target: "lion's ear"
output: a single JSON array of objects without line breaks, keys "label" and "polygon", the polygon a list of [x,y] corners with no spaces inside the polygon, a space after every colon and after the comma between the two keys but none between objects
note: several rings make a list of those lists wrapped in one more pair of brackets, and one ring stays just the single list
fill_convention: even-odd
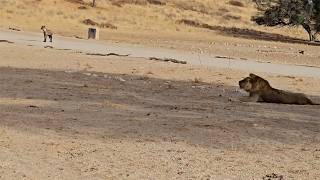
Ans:
[{"label": "lion's ear", "polygon": [[260,77],[252,73],[250,73],[249,76],[251,78],[255,78]]}]

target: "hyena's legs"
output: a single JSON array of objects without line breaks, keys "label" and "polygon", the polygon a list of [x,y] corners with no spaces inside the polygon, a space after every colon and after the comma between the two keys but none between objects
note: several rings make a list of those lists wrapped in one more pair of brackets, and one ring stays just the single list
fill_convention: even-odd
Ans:
[{"label": "hyena's legs", "polygon": [[51,43],[52,41],[52,35],[48,35],[48,36],[50,40]]},{"label": "hyena's legs", "polygon": [[42,42],[46,42],[47,36],[46,32],[45,34],[44,32],[44,41]]}]

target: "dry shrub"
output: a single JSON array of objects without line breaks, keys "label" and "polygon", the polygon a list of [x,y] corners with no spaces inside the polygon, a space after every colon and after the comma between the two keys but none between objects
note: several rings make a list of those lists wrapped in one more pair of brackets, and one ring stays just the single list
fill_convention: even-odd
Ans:
[{"label": "dry shrub", "polygon": [[222,17],[226,20],[241,20],[241,16],[227,15],[226,15]]},{"label": "dry shrub", "polygon": [[126,4],[142,5],[147,5],[148,3],[148,1],[146,0],[111,0],[112,5],[114,5],[120,7]]},{"label": "dry shrub", "polygon": [[223,8],[219,8],[217,12],[216,11],[215,15],[220,16],[226,15],[224,14],[231,12],[227,9]]},{"label": "dry shrub", "polygon": [[245,7],[245,6],[242,2],[234,0],[230,0],[229,3],[231,5],[241,7]]},{"label": "dry shrub", "polygon": [[146,81],[150,79],[151,78],[146,75],[143,75],[137,78],[139,80]]},{"label": "dry shrub", "polygon": [[177,23],[182,24],[184,24],[190,26],[199,28],[203,28],[213,30],[217,30],[217,27],[219,26],[212,26],[208,24],[192,20],[184,19],[180,20],[178,20]]},{"label": "dry shrub", "polygon": [[88,7],[84,6],[79,6],[78,9],[83,10],[88,9]]},{"label": "dry shrub", "polygon": [[64,15],[64,12],[60,10],[57,12],[55,13],[60,16]]},{"label": "dry shrub", "polygon": [[203,83],[203,82],[202,78],[198,77],[195,77],[193,81],[193,83],[198,84]]},{"label": "dry shrub", "polygon": [[157,5],[162,5],[160,6],[166,5],[166,0],[148,0],[146,1],[150,4]]},{"label": "dry shrub", "polygon": [[116,26],[109,23],[98,23],[90,19],[86,19],[81,22],[84,23],[86,25],[96,26],[102,28],[117,29],[117,28]]},{"label": "dry shrub", "polygon": [[222,13],[226,13],[230,12],[228,9],[224,8],[219,8],[218,11]]},{"label": "dry shrub", "polygon": [[119,2],[111,2],[111,3],[113,6],[122,7],[123,4]]},{"label": "dry shrub", "polygon": [[81,22],[84,23],[86,25],[98,26],[100,24],[90,19],[86,19]]},{"label": "dry shrub", "polygon": [[6,13],[11,14],[15,13],[14,12],[13,10],[6,10]]},{"label": "dry shrub", "polygon": [[71,3],[81,4],[85,4],[86,3],[82,0],[64,0]]},{"label": "dry shrub", "polygon": [[107,28],[112,29],[116,29],[118,28],[114,25],[110,23],[100,23],[98,26],[101,28]]},{"label": "dry shrub", "polygon": [[197,21],[185,19],[180,19],[182,20],[178,20],[177,23],[182,24],[183,24],[195,27],[201,27],[202,25],[202,23],[197,22]]},{"label": "dry shrub", "polygon": [[20,4],[16,6],[19,10],[23,10],[28,8],[27,7],[21,4]]},{"label": "dry shrub", "polygon": [[177,8],[184,10],[186,10],[198,12],[206,14],[210,14],[210,11],[208,7],[204,4],[199,2],[193,1],[186,1],[188,2],[182,1],[175,1],[174,4]]},{"label": "dry shrub", "polygon": [[166,0],[111,0],[112,5],[120,7],[126,4],[143,5],[151,4],[156,5],[166,5]]}]

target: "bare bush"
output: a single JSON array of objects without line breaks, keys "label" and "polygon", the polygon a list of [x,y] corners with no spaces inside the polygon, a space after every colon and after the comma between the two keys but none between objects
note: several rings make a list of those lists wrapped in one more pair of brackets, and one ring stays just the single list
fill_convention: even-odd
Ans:
[{"label": "bare bush", "polygon": [[86,19],[81,22],[86,25],[96,26],[102,28],[116,29],[118,28],[114,25],[110,23],[98,23],[90,19]]},{"label": "bare bush", "polygon": [[228,15],[223,16],[224,19],[227,20],[241,20],[241,16],[237,16],[228,14]]},{"label": "bare bush", "polygon": [[151,4],[154,5],[166,5],[167,1],[165,0],[111,0],[112,5],[120,7],[126,4],[143,5]]},{"label": "bare bush", "polygon": [[67,2],[80,4],[84,4],[86,3],[82,0],[66,0]]},{"label": "bare bush", "polygon": [[229,3],[231,5],[241,7],[245,7],[245,6],[242,2],[234,0],[230,0]]},{"label": "bare bush", "polygon": [[177,8],[184,10],[186,10],[198,12],[206,14],[210,14],[210,11],[208,7],[204,4],[199,2],[193,1],[183,2],[185,1],[175,1],[174,4]]}]

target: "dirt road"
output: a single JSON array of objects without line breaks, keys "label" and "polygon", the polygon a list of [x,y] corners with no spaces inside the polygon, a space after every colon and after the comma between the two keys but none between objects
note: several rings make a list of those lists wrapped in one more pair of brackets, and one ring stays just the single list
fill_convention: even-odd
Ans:
[{"label": "dirt road", "polygon": [[81,40],[73,38],[59,37],[60,36],[54,37],[54,43],[42,43],[42,35],[39,33],[31,33],[2,30],[0,33],[0,40],[7,40],[19,44],[41,47],[48,46],[52,46],[53,48],[65,50],[75,50],[88,53],[99,53],[103,54],[112,53],[116,53],[125,55],[128,54],[132,57],[149,58],[149,57],[168,58],[172,58],[185,61],[193,65],[211,66],[218,68],[226,68],[245,71],[256,72],[271,73],[283,75],[313,77],[320,78],[320,68],[316,67],[302,66],[283,64],[276,64],[259,62],[252,60],[230,59],[227,57],[222,57],[218,58],[215,56],[203,54],[200,48],[199,53],[195,53],[159,48],[152,48],[139,45],[132,45],[120,43],[104,43],[96,41]]}]

